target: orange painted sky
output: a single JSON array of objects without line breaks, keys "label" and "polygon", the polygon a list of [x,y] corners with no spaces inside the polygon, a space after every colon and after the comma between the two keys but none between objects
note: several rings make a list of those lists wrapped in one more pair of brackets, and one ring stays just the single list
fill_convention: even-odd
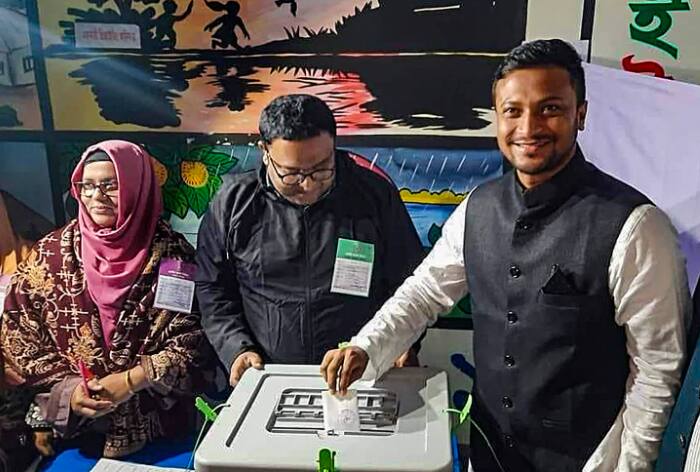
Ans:
[{"label": "orange painted sky", "polygon": [[[240,0],[241,8],[240,15],[251,35],[251,41],[245,40],[240,30],[236,28],[236,32],[240,45],[252,45],[265,43],[273,40],[286,38],[284,27],[305,27],[315,30],[325,27],[329,28],[334,26],[335,22],[343,16],[351,14],[356,6],[361,8],[369,0],[298,0],[298,9],[296,18],[291,15],[288,3],[277,7],[274,0]],[[178,48],[185,49],[210,49],[210,39],[209,34],[203,31],[204,26],[222,14],[211,10],[205,5],[204,0],[196,0],[191,16],[187,20],[175,26],[179,37]],[[183,11],[189,2],[185,0],[177,0],[180,7],[179,11]],[[377,6],[377,0],[372,5]]]},{"label": "orange painted sky", "polygon": [[[297,0],[298,6],[297,17],[292,16],[288,3],[277,7],[274,0],[238,0],[241,7],[240,15],[251,35],[251,41],[245,40],[240,30],[235,29],[240,45],[262,44],[273,40],[287,38],[283,27],[305,27],[315,30],[334,27],[337,20],[354,12],[355,7],[362,7],[371,0]],[[194,0],[193,11],[187,19],[175,25],[178,36],[178,49],[210,49],[210,33],[204,31],[203,27],[223,13],[210,10],[205,4],[204,0]],[[73,19],[65,12],[69,8],[88,9],[94,7],[85,0],[38,0],[44,45],[61,43],[61,29],[58,25],[59,21]],[[190,0],[175,0],[178,4],[177,14],[184,12]],[[114,2],[110,0],[102,8],[114,8]],[[162,13],[162,9],[156,5],[156,17]],[[136,9],[143,9],[143,4],[136,4]],[[371,4],[376,7],[379,3],[375,0]],[[225,3],[227,0],[217,0]]]}]

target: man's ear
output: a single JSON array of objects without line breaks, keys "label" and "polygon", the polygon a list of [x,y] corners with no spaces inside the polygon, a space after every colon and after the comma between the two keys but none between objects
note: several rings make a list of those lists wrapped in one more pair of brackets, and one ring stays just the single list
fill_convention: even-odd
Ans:
[{"label": "man's ear", "polygon": [[585,128],[585,121],[587,113],[587,108],[588,102],[584,101],[577,109],[577,127],[579,131],[583,131]]},{"label": "man's ear", "polygon": [[262,161],[264,165],[268,165],[267,160],[267,150],[265,142],[261,140],[258,140],[256,144],[258,148],[262,151]]}]

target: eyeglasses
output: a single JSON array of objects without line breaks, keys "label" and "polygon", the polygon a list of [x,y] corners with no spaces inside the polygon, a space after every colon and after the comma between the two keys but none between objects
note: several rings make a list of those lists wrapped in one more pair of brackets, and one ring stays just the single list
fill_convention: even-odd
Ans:
[{"label": "eyeglasses", "polygon": [[272,165],[273,169],[283,184],[292,186],[295,185],[301,185],[307,177],[314,181],[319,182],[328,180],[335,174],[335,168],[329,168],[317,169],[310,172],[293,172],[282,175],[278,169],[278,164],[272,158],[269,152],[266,152],[267,156]]},{"label": "eyeglasses", "polygon": [[101,195],[109,197],[117,197],[119,188],[116,180],[111,180],[97,183],[91,182],[76,182],[75,185],[80,195],[84,197],[90,198],[94,196],[96,190],[99,189]]}]

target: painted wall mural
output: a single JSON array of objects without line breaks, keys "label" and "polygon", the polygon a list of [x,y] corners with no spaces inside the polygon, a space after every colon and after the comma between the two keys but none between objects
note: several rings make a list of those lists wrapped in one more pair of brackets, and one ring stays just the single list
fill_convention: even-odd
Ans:
[{"label": "painted wall mural", "polygon": [[[294,1],[116,0],[38,0],[56,129],[65,130],[123,131],[146,130],[255,134],[260,109],[277,95],[296,92],[314,93],[327,101],[336,114],[341,135],[404,135],[493,136],[489,82],[502,55],[524,39],[526,15],[525,0],[490,0],[454,1],[442,6],[419,0],[298,0]],[[120,28],[127,23],[135,27],[131,34]]]},{"label": "painted wall mural", "polygon": [[[329,103],[337,117],[340,135],[386,135],[387,147],[350,149],[387,173],[398,187],[426,248],[434,244],[448,215],[474,185],[501,174],[501,159],[493,144],[491,149],[471,149],[468,136],[493,136],[490,90],[491,74],[504,53],[525,38],[526,1],[456,1],[444,6],[416,0],[215,1],[203,0],[70,0],[61,2],[37,0],[54,125],[57,131],[157,131],[206,132],[247,135],[256,133],[259,113],[272,97],[286,92],[316,93]],[[189,146],[180,138],[169,143],[147,144],[162,183],[165,206],[175,227],[194,241],[201,217],[226,172],[240,172],[259,166],[259,153],[253,146]],[[390,140],[396,135],[450,135],[466,139],[463,150],[395,148]],[[60,146],[63,197],[69,218],[76,211],[67,191],[67,176],[87,142]],[[452,314],[469,312],[467,301]]]},{"label": "painted wall mural", "polygon": [[26,14],[25,0],[0,0],[0,129],[16,129],[39,130],[42,126],[41,116],[34,72],[34,60],[30,46],[29,23]]}]

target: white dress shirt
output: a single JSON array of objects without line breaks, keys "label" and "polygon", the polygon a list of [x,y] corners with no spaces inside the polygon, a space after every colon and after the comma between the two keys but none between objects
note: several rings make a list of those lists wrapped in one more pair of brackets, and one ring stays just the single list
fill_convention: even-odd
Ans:
[{"label": "white dress shirt", "polygon": [[[651,471],[678,388],[684,359],[686,326],[690,319],[691,305],[684,258],[677,244],[677,233],[664,213],[652,205],[643,205],[634,209],[626,221],[614,246],[608,272],[608,284],[615,308],[615,322],[625,329],[630,371],[624,401],[616,420],[584,467],[584,472],[602,471]],[[444,225],[442,235],[424,261],[352,340],[353,344],[365,350],[370,357],[363,379],[375,380],[390,368],[396,358],[413,344],[426,327],[434,323],[439,315],[447,312],[468,292],[463,251],[467,198],[457,208]]]},{"label": "white dress shirt", "polygon": [[700,417],[698,417],[695,424],[690,443],[688,447],[688,452],[684,468],[684,472],[695,472],[700,471]]}]

